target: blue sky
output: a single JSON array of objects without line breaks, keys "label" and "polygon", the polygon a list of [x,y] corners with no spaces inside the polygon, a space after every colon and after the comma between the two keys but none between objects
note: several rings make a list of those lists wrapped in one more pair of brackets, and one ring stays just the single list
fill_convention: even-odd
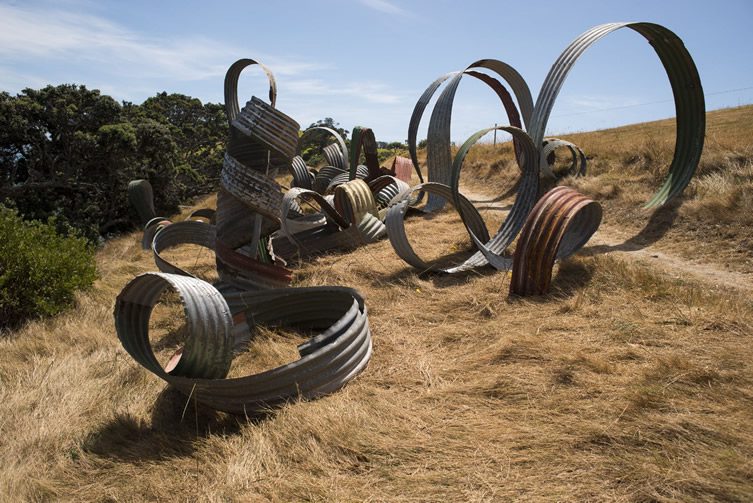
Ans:
[{"label": "blue sky", "polygon": [[[97,88],[119,100],[140,102],[159,91],[177,92],[220,103],[225,69],[239,57],[252,57],[270,66],[279,81],[278,107],[304,126],[329,115],[348,130],[357,125],[371,126],[382,141],[404,141],[412,108],[425,87],[437,77],[482,58],[498,58],[515,67],[527,81],[535,97],[553,61],[573,38],[594,25],[616,21],[650,21],[665,25],[681,37],[697,64],[710,109],[753,103],[753,1],[639,0],[629,2],[572,0],[568,2],[438,1],[357,0],[193,2],[63,0],[59,1],[0,1],[0,90],[16,93],[25,87],[74,82]],[[621,30],[600,41],[579,60],[559,96],[549,124],[548,135],[589,130],[674,116],[671,92],[665,73],[649,44],[632,30]],[[462,81],[453,112],[453,140],[461,141],[477,130],[506,119],[493,93],[473,78]],[[240,97],[266,96],[265,82],[259,70],[247,70],[241,78]],[[418,138],[426,136],[424,123]]]}]

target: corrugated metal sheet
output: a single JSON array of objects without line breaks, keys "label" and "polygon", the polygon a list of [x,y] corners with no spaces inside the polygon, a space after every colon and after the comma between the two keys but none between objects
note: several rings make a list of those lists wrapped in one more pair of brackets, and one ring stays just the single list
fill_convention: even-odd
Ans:
[{"label": "corrugated metal sheet", "polygon": [[300,126],[296,121],[258,98],[252,97],[232,122],[232,126],[251,138],[258,143],[270,149],[275,150],[287,160],[291,159],[295,155],[299,137],[298,133]]},{"label": "corrugated metal sheet", "polygon": [[[371,335],[363,299],[354,290],[335,287],[288,289],[222,294],[209,284],[196,279],[166,274],[149,273],[136,278],[119,294],[115,308],[115,321],[117,334],[127,352],[148,370],[204,405],[234,414],[252,414],[289,401],[315,398],[332,392],[342,387],[366,367],[372,352]],[[233,343],[233,316],[253,329],[259,324],[293,327],[316,331],[316,335],[298,347],[301,359],[262,373],[239,378],[222,379],[227,375]],[[189,333],[183,352],[172,371],[166,372],[156,359],[149,343],[148,322],[150,314],[160,295],[168,287],[178,292],[184,304]]]},{"label": "corrugated metal sheet", "polygon": [[[242,202],[251,210],[272,219],[279,219],[283,196],[281,188],[274,179],[258,172],[247,168],[226,154],[224,160],[223,167],[220,177],[220,182],[223,188]],[[221,203],[218,199],[218,208]]]},{"label": "corrugated metal sheet", "polygon": [[154,237],[159,230],[172,223],[169,219],[162,217],[153,217],[144,227],[144,233],[142,239],[142,249],[147,250],[151,248]]},{"label": "corrugated metal sheet", "polygon": [[248,58],[244,58],[238,60],[230,66],[226,73],[224,84],[224,91],[225,107],[229,126],[240,112],[238,96],[238,83],[241,72],[248,66],[257,65],[264,71],[267,76],[269,83],[269,90],[268,95],[271,105],[275,106],[277,92],[276,87],[276,81],[273,74],[269,68],[262,64]]},{"label": "corrugated metal sheet", "polygon": [[306,189],[312,189],[313,182],[315,175],[309,171],[309,169],[302,157],[297,155],[293,157],[291,165],[291,175],[293,176],[292,187],[298,187]]},{"label": "corrugated metal sheet", "polygon": [[192,274],[178,267],[161,257],[161,252],[172,247],[185,244],[193,244],[205,247],[211,250],[215,250],[216,233],[216,229],[214,225],[195,220],[185,220],[185,221],[174,223],[161,228],[154,236],[151,246],[155,262],[159,270],[163,272],[188,276],[193,276]]},{"label": "corrugated metal sheet", "polygon": [[370,128],[360,126],[356,126],[351,133],[351,137],[350,180],[356,179],[356,174],[353,167],[359,165],[361,153],[363,152],[365,159],[367,171],[367,180],[375,179],[382,175],[383,173],[379,165],[377,144],[374,133]]},{"label": "corrugated metal sheet", "polygon": [[[587,169],[587,159],[585,154],[582,149],[573,143],[568,141],[556,138],[548,138],[543,141],[543,146],[540,157],[540,163],[546,163],[549,170],[554,174],[552,168],[554,161],[554,151],[560,148],[568,148],[571,154],[571,166],[566,172],[557,176],[561,178],[565,176],[581,177],[586,175]],[[540,171],[545,172],[544,168],[540,166]]]},{"label": "corrugated metal sheet", "polygon": [[544,195],[532,210],[520,235],[513,259],[513,272],[509,293],[523,296],[544,294],[549,291],[554,263],[573,254],[585,244],[599,227],[602,216],[602,210],[600,205],[572,189],[565,187],[557,187]]},{"label": "corrugated metal sheet", "polygon": [[677,127],[674,157],[666,181],[646,205],[646,209],[661,205],[682,192],[692,177],[698,164],[703,147],[705,132],[705,105],[701,81],[692,58],[679,37],[667,28],[657,24],[641,22],[603,24],[590,29],[575,39],[563,52],[552,66],[541,88],[528,130],[536,145],[541,145],[544,138],[546,127],[557,96],[568,74],[579,57],[593,44],[610,33],[622,28],[630,28],[645,37],[655,50],[667,73],[674,95]]},{"label": "corrugated metal sheet", "polygon": [[139,215],[142,225],[144,225],[154,218],[156,215],[154,204],[153,190],[151,184],[146,180],[140,179],[129,182],[127,192],[129,201],[136,210]]},{"label": "corrugated metal sheet", "polygon": [[413,169],[412,159],[400,156],[395,156],[392,163],[391,170],[395,177],[407,183],[410,183],[412,175]]}]

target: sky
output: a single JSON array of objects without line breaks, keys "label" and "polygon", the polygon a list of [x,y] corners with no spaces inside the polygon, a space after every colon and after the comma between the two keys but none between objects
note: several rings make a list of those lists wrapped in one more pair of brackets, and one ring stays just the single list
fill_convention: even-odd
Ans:
[{"label": "sky", "polygon": [[[525,78],[535,99],[550,67],[569,42],[594,25],[619,21],[649,21],[667,26],[683,40],[698,67],[708,110],[753,103],[753,0],[663,0],[538,2],[422,0],[409,1],[385,0],[238,1],[216,2],[182,1],[0,0],[0,90],[15,94],[24,89],[64,83],[83,84],[119,99],[139,103],[161,91],[183,93],[208,102],[222,102],[224,72],[236,59],[248,57],[262,62],[273,70],[278,82],[278,108],[305,126],[329,116],[349,131],[356,125],[372,127],[379,141],[405,141],[412,108],[425,88],[441,74],[462,69],[475,60],[495,57],[511,65]],[[550,135],[599,129],[675,116],[668,78],[650,45],[637,33],[623,28],[599,41],[578,60],[557,99],[546,134]],[[452,139],[461,143],[474,132],[497,123],[506,124],[506,116],[493,92],[475,79],[462,80],[453,108]],[[238,94],[243,102],[254,95],[267,99],[265,74],[253,66],[242,73]],[[427,111],[418,136],[424,138],[429,116]]]}]

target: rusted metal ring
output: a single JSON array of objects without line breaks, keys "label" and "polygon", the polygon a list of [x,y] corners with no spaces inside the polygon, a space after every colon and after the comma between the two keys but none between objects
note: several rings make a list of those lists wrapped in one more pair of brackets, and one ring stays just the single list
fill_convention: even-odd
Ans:
[{"label": "rusted metal ring", "polygon": [[201,246],[213,251],[215,250],[216,230],[215,226],[204,222],[193,220],[186,220],[165,226],[158,231],[154,236],[151,247],[154,257],[155,263],[160,271],[167,273],[177,274],[187,276],[193,276],[192,274],[178,267],[161,257],[161,252],[169,248],[185,244],[192,244]]},{"label": "rusted metal ring", "polygon": [[602,209],[598,203],[567,187],[560,186],[553,189],[544,195],[532,210],[521,233],[513,258],[513,270],[509,293],[523,296],[544,294],[549,291],[554,263],[573,254],[583,246],[598,229],[602,216]]}]

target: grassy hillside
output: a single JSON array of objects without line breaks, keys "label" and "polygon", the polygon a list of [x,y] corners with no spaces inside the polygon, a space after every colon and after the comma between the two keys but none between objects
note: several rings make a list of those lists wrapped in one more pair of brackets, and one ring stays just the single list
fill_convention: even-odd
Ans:
[{"label": "grassy hillside", "polygon": [[[551,296],[521,300],[508,300],[509,275],[486,270],[458,277],[418,276],[397,258],[387,241],[294,264],[294,285],[348,285],[364,293],[374,338],[374,355],[366,371],[340,392],[316,401],[291,404],[262,417],[239,418],[197,407],[139,366],[124,352],[115,335],[111,310],[118,291],[136,274],[155,269],[151,255],[140,248],[140,234],[110,240],[97,256],[100,278],[92,291],[80,296],[75,310],[44,322],[34,322],[0,339],[0,494],[6,499],[100,501],[181,500],[234,501],[391,501],[606,500],[631,501],[747,501],[753,499],[753,339],[753,292],[694,281],[691,275],[663,273],[656,262],[637,261],[593,246],[558,267]],[[653,245],[711,266],[723,260],[745,282],[750,252],[716,256],[744,238],[750,209],[751,156],[745,140],[752,130],[750,108],[709,113],[709,137],[699,176],[673,218],[673,226]],[[659,143],[657,155],[666,155],[662,125],[653,123],[569,137],[590,153],[593,176],[573,183],[605,203],[605,236],[653,235],[658,218],[636,209],[656,180],[651,141]],[[428,257],[470,249],[459,219],[449,212],[426,219],[411,219],[406,227],[419,252]],[[470,155],[463,188],[494,196],[505,188],[510,149],[481,146]],[[301,335],[268,330],[255,340],[248,354],[232,365],[231,376],[289,361]],[[181,333],[180,307],[168,301],[151,320],[159,358],[168,356]],[[210,280],[214,278],[212,253],[187,245],[171,253],[181,265]],[[499,222],[503,212],[498,205],[483,212],[491,223]]]}]

